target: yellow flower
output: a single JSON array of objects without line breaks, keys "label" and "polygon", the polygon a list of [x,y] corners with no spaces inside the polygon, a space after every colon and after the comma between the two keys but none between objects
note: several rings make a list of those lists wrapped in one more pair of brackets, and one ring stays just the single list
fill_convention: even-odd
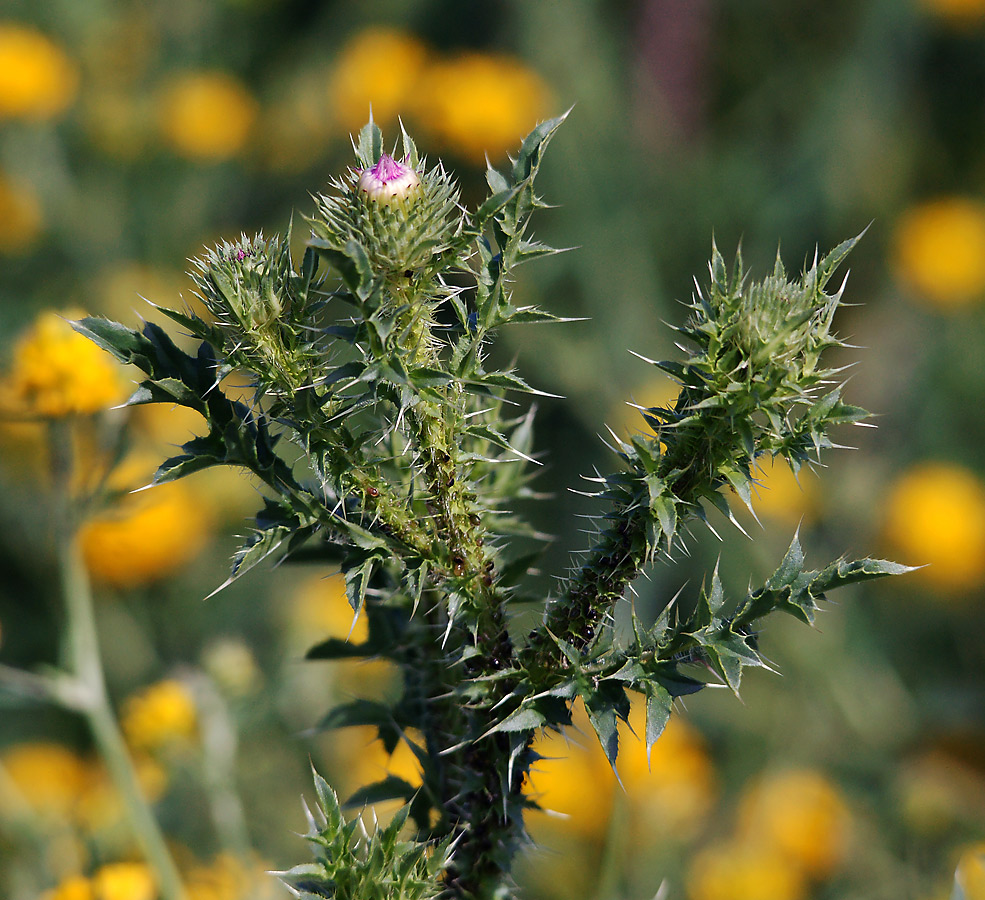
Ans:
[{"label": "yellow flower", "polygon": [[[376,727],[350,727],[336,734],[333,746],[340,764],[342,793],[347,794],[392,775],[400,778],[415,787],[422,783],[423,776],[416,756],[404,738],[398,742],[392,754],[387,754],[382,742],[377,737]],[[408,729],[407,737],[419,745],[423,744],[423,736],[414,729]],[[376,805],[377,813],[396,808],[396,802]]]},{"label": "yellow flower", "polygon": [[0,254],[15,255],[25,252],[33,246],[41,232],[43,223],[40,203],[34,191],[22,184],[16,184],[0,172]]},{"label": "yellow flower", "polygon": [[806,895],[806,886],[802,875],[796,866],[774,849],[763,845],[731,841],[709,846],[695,856],[690,864],[686,883],[688,900],[802,900]]},{"label": "yellow flower", "polygon": [[[286,606],[291,640],[306,649],[319,641],[330,637],[347,640],[354,644],[363,643],[368,637],[368,618],[363,611],[353,625],[354,615],[346,594],[344,578],[341,574],[329,575],[315,574],[302,581],[292,595],[292,602]],[[331,671],[335,689],[344,695],[355,695],[363,697],[384,697],[395,682],[399,683],[399,672],[391,661],[378,658],[370,658],[335,663]],[[378,765],[371,759],[369,765]]]},{"label": "yellow flower", "polygon": [[42,33],[31,27],[18,23],[0,23],[0,119],[17,117],[36,120],[43,120],[58,115],[72,102],[77,90],[78,76],[75,66],[58,46]]},{"label": "yellow flower", "polygon": [[667,376],[658,376],[640,386],[632,393],[630,403],[620,403],[614,413],[615,430],[622,435],[630,435],[640,433],[652,435],[652,430],[637,407],[649,408],[673,406],[681,388]]},{"label": "yellow flower", "polygon": [[194,701],[189,691],[182,682],[175,680],[163,680],[126,699],[122,709],[121,724],[128,743],[135,748],[151,751],[161,748],[170,743],[187,741],[194,736],[197,726],[197,716]]},{"label": "yellow flower", "polygon": [[135,432],[146,438],[152,445],[168,450],[172,450],[195,437],[205,434],[208,429],[204,417],[198,412],[187,407],[162,403],[152,403],[132,408],[132,422]]},{"label": "yellow flower", "polygon": [[942,19],[958,27],[971,25],[985,20],[985,0],[920,0],[921,4],[930,14],[938,16]]},{"label": "yellow flower", "polygon": [[428,56],[426,45],[411,35],[401,31],[383,28],[370,28],[358,34],[342,48],[330,74],[328,86],[329,110],[342,128],[351,130],[359,127],[367,120],[371,106],[374,120],[383,124],[394,121],[407,106]]},{"label": "yellow flower", "polygon": [[[245,517],[255,512],[257,504],[255,481],[242,468],[227,466],[216,466],[187,477],[181,482],[186,498],[194,494],[200,509],[208,509],[210,522],[216,519],[238,523]],[[141,443],[144,455],[158,460],[175,454],[180,445],[207,432],[206,422],[199,413],[186,407],[161,403],[154,403],[131,408],[131,420],[134,434],[144,439]],[[204,535],[204,528],[199,534]]]},{"label": "yellow flower", "polygon": [[762,459],[752,473],[757,485],[753,489],[753,505],[757,514],[795,527],[802,520],[812,518],[817,512],[819,487],[817,475],[807,466],[803,466],[797,476],[783,460]]},{"label": "yellow flower", "polygon": [[[682,839],[692,833],[710,809],[716,792],[714,771],[699,735],[675,715],[652,750],[649,765],[644,743],[631,735],[621,735],[617,767],[631,806],[637,831],[666,838]],[[567,735],[548,733],[537,737],[533,749],[545,759],[535,763],[527,790],[544,810],[566,817],[555,820],[566,830],[574,831],[584,837],[600,837],[606,832],[617,785],[610,766],[595,736],[582,705],[578,703],[573,712],[573,726]],[[630,717],[630,726],[637,735],[644,733],[644,712],[643,703],[634,702]],[[538,828],[547,824],[539,816]]]},{"label": "yellow flower", "polygon": [[67,748],[58,744],[45,742],[15,744],[0,757],[0,765],[15,793],[13,799],[27,804],[36,815],[60,821],[73,818],[88,784],[90,769],[84,760]]},{"label": "yellow flower", "polygon": [[203,511],[201,497],[194,494],[184,483],[170,482],[126,497],[117,507],[101,513],[85,522],[79,532],[80,545],[87,566],[94,579],[122,588],[148,583],[176,573],[201,550],[209,533],[210,517]]},{"label": "yellow flower", "polygon": [[49,311],[41,314],[30,331],[17,344],[7,387],[9,396],[25,413],[45,417],[58,417],[95,413],[125,401],[128,392],[120,367],[110,355],[73,330],[66,320],[82,315],[79,311],[70,310],[60,314]]},{"label": "yellow flower", "polygon": [[961,886],[965,900],[985,900],[985,842],[980,842],[966,849],[959,861],[955,875],[956,882]]},{"label": "yellow flower", "polygon": [[888,541],[907,562],[915,565],[928,564],[915,574],[937,587],[951,591],[961,591],[981,585],[985,577],[985,486],[975,474],[957,465],[935,462],[927,462],[912,468],[891,487],[886,505],[885,532]]},{"label": "yellow flower", "polygon": [[[24,805],[32,814],[62,825],[71,821],[87,832],[119,821],[123,813],[122,801],[102,764],[81,757],[61,745],[44,742],[16,744],[0,757],[0,775],[9,783],[4,795],[15,805],[8,809],[0,807],[0,811],[15,815]],[[153,801],[161,797],[166,783],[166,775],[158,765],[143,755],[135,759],[139,782],[149,800]]]},{"label": "yellow flower", "polygon": [[808,770],[793,770],[764,776],[745,791],[740,801],[738,833],[746,842],[774,850],[806,874],[815,878],[827,877],[841,865],[849,846],[850,815],[840,791],[819,773]]},{"label": "yellow flower", "polygon": [[526,791],[546,813],[557,814],[548,820],[542,813],[532,817],[532,830],[538,831],[551,824],[584,837],[600,837],[605,834],[612,808],[615,780],[610,767],[593,733],[583,706],[579,703],[573,711],[573,724],[565,734],[543,733],[536,738],[533,748],[543,758],[534,764]]},{"label": "yellow flower", "polygon": [[895,237],[896,265],[902,277],[922,299],[941,307],[951,308],[982,299],[985,294],[985,204],[968,198],[949,197],[927,202],[908,211],[897,225]]},{"label": "yellow flower", "polygon": [[154,877],[148,866],[142,863],[119,862],[102,866],[92,877],[93,900],[155,900],[157,894]]},{"label": "yellow flower", "polygon": [[492,160],[497,160],[517,147],[520,140],[537,122],[545,117],[551,104],[550,92],[540,76],[513,57],[472,53],[465,53],[452,58],[434,62],[423,74],[414,95],[414,111],[417,119],[434,139],[473,163],[482,164],[487,153]]},{"label": "yellow flower", "polygon": [[214,161],[232,158],[244,147],[250,135],[259,109],[256,101],[239,81],[226,73],[202,71],[186,73],[176,77],[165,87],[159,99],[158,122],[164,138],[176,153],[194,160]]},{"label": "yellow flower", "polygon": [[87,878],[80,876],[72,876],[60,883],[57,887],[43,895],[43,900],[95,900],[92,884]]},{"label": "yellow flower", "polygon": [[[659,740],[652,747],[648,766],[644,741],[628,737],[621,742],[617,765],[640,829],[644,833],[679,840],[694,833],[711,809],[716,793],[716,780],[713,766],[700,735],[678,716],[673,715]],[[637,736],[645,733],[645,712],[643,703],[634,701],[629,723]]]},{"label": "yellow flower", "polygon": [[354,614],[346,594],[345,581],[341,573],[327,576],[316,574],[303,581],[296,591],[293,598],[292,613],[295,623],[306,632],[308,638],[320,638],[331,637],[346,638],[356,644],[363,643],[368,638],[368,624],[366,614],[362,613],[354,623]]}]

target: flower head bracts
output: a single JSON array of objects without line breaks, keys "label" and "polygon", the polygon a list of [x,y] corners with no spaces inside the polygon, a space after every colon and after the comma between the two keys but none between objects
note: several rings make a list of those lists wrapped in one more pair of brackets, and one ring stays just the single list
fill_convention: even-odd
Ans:
[{"label": "flower head bracts", "polygon": [[220,243],[194,261],[191,273],[200,298],[214,320],[214,325],[164,309],[165,314],[193,328],[193,333],[209,342],[223,354],[226,367],[244,369],[256,377],[262,389],[276,392],[296,390],[308,379],[317,351],[313,345],[310,324],[315,296],[308,290],[311,279],[295,273],[290,256],[290,235],[266,239],[260,233],[252,238],[241,236],[240,241]]},{"label": "flower head bracts", "polygon": [[312,246],[323,252],[344,252],[351,241],[357,244],[366,255],[374,271],[396,284],[423,277],[430,280],[437,271],[460,264],[463,260],[456,255],[463,248],[457,238],[461,233],[464,212],[458,204],[459,188],[440,166],[424,171],[412,140],[404,131],[402,162],[382,150],[382,134],[372,122],[361,131],[356,150],[363,167],[351,170],[346,179],[333,179],[330,193],[316,195],[316,213],[308,220],[312,231]]}]

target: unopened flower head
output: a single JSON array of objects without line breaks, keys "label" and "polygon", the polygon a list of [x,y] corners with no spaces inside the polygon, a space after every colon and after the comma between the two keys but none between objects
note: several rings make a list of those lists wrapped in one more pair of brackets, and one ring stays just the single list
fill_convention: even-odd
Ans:
[{"label": "unopened flower head", "polygon": [[445,255],[456,243],[461,232],[464,210],[458,203],[459,189],[440,164],[429,170],[420,159],[414,142],[406,132],[402,133],[402,146],[398,157],[382,151],[383,135],[373,122],[362,129],[355,147],[357,163],[344,178],[330,180],[331,193],[316,196],[317,214],[309,220],[316,249],[343,253],[350,240],[358,243],[366,253],[372,268],[407,285],[407,272],[435,271],[453,264]]},{"label": "unopened flower head", "polygon": [[415,197],[420,193],[420,178],[413,168],[395,159],[387,153],[383,153],[376,164],[363,170],[357,183],[357,190],[367,201],[387,206]]}]

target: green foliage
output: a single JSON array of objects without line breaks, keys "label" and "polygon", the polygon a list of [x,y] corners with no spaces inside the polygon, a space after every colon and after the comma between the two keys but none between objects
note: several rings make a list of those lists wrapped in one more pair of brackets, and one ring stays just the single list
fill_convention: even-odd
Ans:
[{"label": "green foliage", "polygon": [[[843,291],[825,292],[836,269],[858,240],[846,241],[792,281],[779,262],[763,282],[751,282],[738,258],[731,275],[714,245],[708,286],[695,295],[681,335],[688,343],[683,361],[652,363],[676,379],[681,389],[674,405],[643,411],[652,434],[614,442],[620,469],[599,478],[600,526],[591,547],[545,605],[544,621],[519,641],[508,630],[511,607],[531,593],[524,575],[535,558],[513,536],[536,537],[513,507],[530,494],[533,412],[506,419],[504,409],[516,394],[539,393],[513,371],[488,368],[487,346],[503,325],[554,321],[548,312],[515,304],[511,286],[518,264],[557,252],[530,236],[530,217],[544,205],[533,184],[562,117],[541,124],[525,139],[509,172],[486,171],[489,198],[472,213],[459,205],[456,185],[440,166],[425,172],[411,138],[403,134],[403,154],[421,185],[398,203],[379,204],[358,190],[359,169],[317,198],[308,249],[297,271],[288,253],[289,240],[256,238],[217,247],[196,263],[195,278],[212,320],[165,310],[201,343],[193,355],[180,349],[154,324],[139,332],[87,318],[76,327],[146,375],[132,402],[176,402],[204,414],[210,430],[161,466],[158,482],[218,464],[242,466],[257,476],[268,495],[254,532],[234,557],[231,581],[273,554],[337,560],[354,610],[368,619],[369,636],[361,647],[330,639],[311,649],[312,659],[383,656],[401,668],[404,694],[393,704],[359,701],[331,710],[319,727],[374,726],[388,751],[405,740],[424,771],[419,792],[395,776],[363,788],[347,801],[356,806],[386,798],[404,801],[397,823],[358,839],[331,790],[318,779],[323,818],[308,836],[322,851],[317,863],[287,874],[300,896],[356,897],[509,896],[511,860],[525,839],[523,814],[535,804],[523,792],[537,729],[563,729],[580,698],[610,763],[618,759],[618,721],[629,716],[629,690],[646,697],[648,749],[660,737],[676,698],[703,689],[709,670],[737,693],[744,668],[764,666],[754,629],[771,612],[784,611],[810,623],[828,589],[907,570],[885,560],[844,560],[807,572],[797,538],[771,579],[742,599],[730,601],[716,572],[691,606],[670,600],[652,625],[634,619],[628,640],[613,628],[613,609],[645,567],[680,550],[690,526],[716,509],[731,518],[729,493],[751,506],[757,460],[780,456],[796,470],[831,446],[830,428],[860,421],[866,413],[845,403],[821,354],[842,344],[831,329]],[[361,132],[355,155],[363,170],[381,159],[383,136],[372,122]],[[220,382],[232,371],[252,379],[252,405],[228,399]],[[402,843],[397,835],[408,819],[417,827],[414,840]]]},{"label": "green foliage", "polygon": [[314,814],[305,806],[309,827],[306,838],[312,846],[316,861],[279,874],[295,896],[303,899],[331,897],[340,900],[430,900],[439,896],[443,888],[439,877],[450,862],[452,849],[450,838],[436,845],[400,839],[409,808],[405,807],[384,827],[367,831],[361,819],[346,822],[335,793],[320,775],[314,774],[319,801]]}]

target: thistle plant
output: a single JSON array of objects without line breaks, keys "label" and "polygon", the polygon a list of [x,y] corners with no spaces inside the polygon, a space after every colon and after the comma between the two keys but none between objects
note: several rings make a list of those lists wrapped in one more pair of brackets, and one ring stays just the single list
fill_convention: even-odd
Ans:
[{"label": "thistle plant", "polygon": [[[738,692],[744,668],[765,666],[757,646],[763,618],[781,610],[810,624],[828,590],[905,571],[905,566],[877,559],[840,560],[809,570],[796,535],[772,577],[743,596],[727,597],[717,571],[687,604],[668,599],[654,623],[632,614],[631,629],[615,629],[613,611],[646,567],[673,561],[692,529],[718,510],[730,520],[732,495],[752,507],[757,461],[780,457],[795,469],[818,462],[833,426],[860,423],[867,413],[843,400],[837,372],[824,362],[825,352],[844,345],[832,328],[845,283],[833,290],[832,277],[859,238],[846,241],[791,279],[779,260],[767,278],[755,283],[737,258],[731,270],[713,245],[709,276],[690,302],[678,361],[645,361],[673,377],[680,389],[674,404],[641,411],[649,430],[624,440],[613,434],[614,470],[597,478],[598,530],[543,602],[544,618],[527,633],[513,623],[512,611],[528,594],[532,528],[519,514],[518,503],[532,501],[533,410],[514,414],[523,395],[538,394],[516,371],[491,367],[489,347],[501,328],[562,321],[548,311],[515,302],[512,283],[519,264],[558,252],[531,237],[530,218],[545,205],[534,186],[546,149],[564,117],[542,123],[525,140],[507,172],[487,167],[488,198],[475,211],[463,208],[455,181],[440,165],[429,167],[406,132],[390,154],[372,121],[357,137],[355,166],[315,199],[306,251],[298,264],[290,255],[291,235],[247,238],[215,247],[198,260],[192,273],[208,315],[161,309],[199,344],[187,353],[153,322],[139,332],[100,318],[83,319],[76,328],[145,375],[130,403],[166,402],[203,414],[209,430],[162,464],[154,480],[160,484],[211,466],[239,466],[257,479],[267,495],[252,532],[235,555],[228,584],[267,559],[323,559],[341,567],[353,613],[369,620],[365,643],[331,639],[310,648],[309,659],[385,658],[400,667],[403,689],[396,703],[355,700],[327,711],[321,728],[373,725],[388,752],[405,741],[423,771],[419,788],[393,776],[359,789],[343,806],[400,800],[398,819],[359,835],[331,788],[318,777],[319,809],[308,817],[317,860],[281,875],[298,897],[503,898],[514,895],[510,864],[526,840],[523,816],[537,804],[524,790],[539,729],[564,730],[580,700],[611,764],[618,759],[618,720],[627,720],[631,691],[645,696],[647,748],[659,739],[677,699],[716,680]],[[245,403],[226,394],[223,379],[246,374],[253,392]]]}]

